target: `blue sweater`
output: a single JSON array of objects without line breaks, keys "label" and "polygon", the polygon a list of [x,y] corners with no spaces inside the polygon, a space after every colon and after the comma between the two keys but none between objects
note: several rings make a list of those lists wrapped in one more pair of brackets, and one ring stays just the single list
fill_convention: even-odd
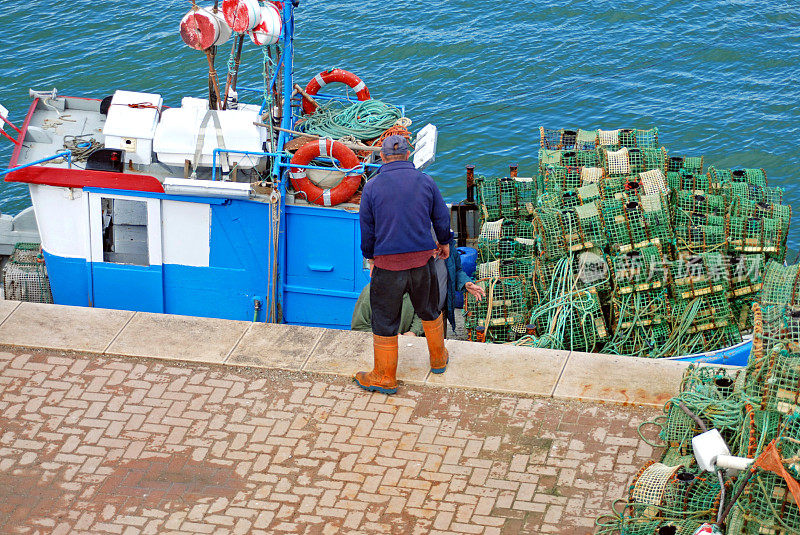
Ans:
[{"label": "blue sweater", "polygon": [[363,189],[360,208],[361,248],[364,257],[372,260],[375,256],[431,250],[436,248],[430,229],[432,224],[439,243],[446,244],[450,242],[452,235],[450,228],[450,214],[441,194],[431,177],[417,170],[411,161],[395,161],[383,165],[377,175],[367,182]]}]

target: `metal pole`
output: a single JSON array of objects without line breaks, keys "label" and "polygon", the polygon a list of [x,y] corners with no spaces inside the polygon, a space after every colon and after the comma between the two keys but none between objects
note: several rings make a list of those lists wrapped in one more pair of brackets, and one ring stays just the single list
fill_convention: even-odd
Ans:
[{"label": "metal pole", "polygon": [[209,68],[209,109],[214,110],[221,109],[219,108],[220,94],[216,70],[214,64],[214,60],[216,53],[216,46],[213,46],[205,50]]},{"label": "metal pole", "polygon": [[[284,24],[283,76],[283,116],[281,120],[281,127],[288,130],[292,128],[291,94],[293,83],[293,53],[294,13],[295,1],[285,1],[283,14]],[[281,173],[288,173],[288,169],[284,169],[281,165],[281,158],[275,159],[274,175],[279,182],[280,193],[280,207],[279,250],[275,252],[278,259],[278,271],[276,295],[278,315],[274,320],[280,323],[283,319],[282,309],[284,301],[284,290],[286,282],[287,249],[286,230],[286,181],[281,177]],[[284,152],[284,147],[289,135],[285,132],[279,132],[277,152]]]}]

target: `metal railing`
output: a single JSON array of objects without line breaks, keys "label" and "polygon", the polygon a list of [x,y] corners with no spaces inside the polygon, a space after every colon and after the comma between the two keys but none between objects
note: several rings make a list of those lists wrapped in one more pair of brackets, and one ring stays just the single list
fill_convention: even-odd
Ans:
[{"label": "metal railing", "polygon": [[[212,153],[212,181],[217,181],[217,168],[218,154],[222,153],[246,155],[260,157],[287,158],[291,156],[289,153],[244,151],[229,149],[215,148]],[[315,169],[326,171],[339,171],[347,174],[355,172],[363,174],[367,167],[380,167],[380,165],[363,163],[357,167],[344,169],[338,167],[339,161],[332,158],[321,158],[330,161],[337,167],[332,168],[312,165],[298,165],[280,161],[277,165],[282,168]]]},{"label": "metal railing", "polygon": [[9,168],[0,172],[0,177],[4,176],[13,172],[26,168],[44,163],[60,158],[64,158],[67,162],[69,168],[71,169],[72,165],[72,151],[68,150],[65,150],[61,152],[49,157],[41,159],[13,168]]}]

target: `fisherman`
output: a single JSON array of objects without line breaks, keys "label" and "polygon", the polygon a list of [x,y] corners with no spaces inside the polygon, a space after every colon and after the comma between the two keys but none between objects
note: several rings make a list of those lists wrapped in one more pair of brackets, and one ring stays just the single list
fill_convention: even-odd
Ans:
[{"label": "fisherman", "polygon": [[[384,164],[377,175],[364,186],[360,207],[361,247],[364,257],[370,261],[371,281],[370,295],[374,352],[374,369],[369,372],[358,372],[354,379],[365,390],[393,394],[397,391],[398,332],[404,293],[408,293],[414,309],[422,322],[429,352],[432,373],[444,373],[448,362],[448,353],[444,346],[444,326],[439,305],[439,285],[434,264],[434,253],[444,259],[449,258],[452,235],[449,210],[432,178],[416,169],[409,160],[410,146],[403,136],[391,135],[382,142],[381,157]],[[436,240],[430,235],[432,225]]]},{"label": "fisherman", "polygon": [[[453,330],[456,330],[455,315],[456,292],[467,292],[471,294],[479,301],[486,295],[483,288],[475,284],[472,279],[462,268],[459,254],[455,252],[446,259],[436,258],[435,265],[439,287],[439,308],[442,312],[444,335],[447,336],[447,323],[449,319]],[[367,284],[357,299],[351,321],[351,330],[366,332],[372,332],[371,320],[370,291],[371,284]],[[416,316],[408,292],[403,297],[399,330],[401,334],[408,336],[424,336],[421,320]],[[455,240],[450,243],[451,250],[455,250]]]}]

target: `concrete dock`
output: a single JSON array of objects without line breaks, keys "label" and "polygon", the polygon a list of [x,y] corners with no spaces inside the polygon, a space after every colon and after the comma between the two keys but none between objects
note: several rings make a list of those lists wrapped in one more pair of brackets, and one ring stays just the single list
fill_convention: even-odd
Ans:
[{"label": "concrete dock", "polygon": [[[575,533],[592,533],[594,519],[625,493],[633,474],[658,452],[639,437],[638,425],[660,414],[663,403],[676,393],[686,365],[681,363],[446,341],[452,359],[445,375],[430,375],[424,338],[400,337],[399,392],[395,397],[363,392],[349,380],[354,372],[371,366],[371,335],[314,328],[0,301],[0,533]],[[656,430],[647,428],[648,439],[656,442]]]}]

